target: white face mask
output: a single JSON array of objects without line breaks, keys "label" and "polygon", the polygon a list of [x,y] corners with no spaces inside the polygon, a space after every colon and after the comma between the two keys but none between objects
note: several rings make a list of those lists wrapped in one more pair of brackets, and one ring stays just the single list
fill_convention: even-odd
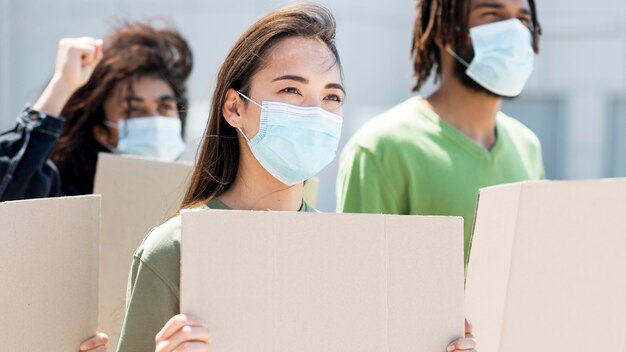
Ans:
[{"label": "white face mask", "polygon": [[181,121],[178,117],[174,117],[152,116],[154,117],[145,117],[125,119],[120,119],[116,127],[120,137],[115,151],[122,154],[127,154],[145,156],[159,159],[167,161],[173,161],[177,159],[185,149],[185,144],[181,137],[182,127]]},{"label": "white face mask", "polygon": [[244,98],[261,108],[259,132],[250,139],[241,128],[238,129],[247,142],[254,156],[265,169],[278,180],[286,185],[291,186],[304,181],[315,175],[333,161],[337,150],[343,121],[342,117],[327,111],[320,107],[303,107],[277,102],[269,102],[265,101],[260,104],[241,93],[237,92]]},{"label": "white face mask", "polygon": [[532,36],[530,30],[517,18],[474,27],[469,29],[474,51],[474,58],[468,63],[447,46],[446,50],[460,62],[467,67],[466,74],[481,86],[497,95],[508,97],[514,97],[520,94],[533,71],[534,59],[535,55],[532,44]]}]

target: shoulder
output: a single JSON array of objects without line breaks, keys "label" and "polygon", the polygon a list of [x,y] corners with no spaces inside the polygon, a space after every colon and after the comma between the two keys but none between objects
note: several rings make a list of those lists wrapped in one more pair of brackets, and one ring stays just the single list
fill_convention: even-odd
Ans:
[{"label": "shoulder", "polygon": [[351,137],[344,149],[342,159],[359,154],[366,154],[379,159],[386,159],[390,157],[408,153],[413,155],[418,154],[423,147],[428,144],[429,135],[436,132],[437,127],[420,103],[421,97],[413,97],[374,117],[361,126],[357,132]]},{"label": "shoulder", "polygon": [[172,284],[177,285],[180,272],[180,250],[181,228],[181,216],[177,215],[159,226],[152,229],[135,252],[134,257],[153,271],[163,280],[168,281]]}]

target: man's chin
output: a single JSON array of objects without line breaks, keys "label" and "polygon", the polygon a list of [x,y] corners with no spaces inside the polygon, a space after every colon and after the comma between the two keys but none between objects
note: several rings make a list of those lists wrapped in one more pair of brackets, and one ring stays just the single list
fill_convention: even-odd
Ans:
[{"label": "man's chin", "polygon": [[517,97],[510,97],[504,96],[494,93],[487,89],[482,86],[476,82],[470,77],[463,72],[461,77],[457,77],[462,86],[474,92],[501,99],[510,100]]},{"label": "man's chin", "polygon": [[466,68],[459,63],[455,61],[454,73],[458,81],[466,88],[474,92],[501,99],[506,100],[512,100],[518,97],[520,95],[512,97],[508,96],[504,96],[494,93],[480,85],[465,73]]}]

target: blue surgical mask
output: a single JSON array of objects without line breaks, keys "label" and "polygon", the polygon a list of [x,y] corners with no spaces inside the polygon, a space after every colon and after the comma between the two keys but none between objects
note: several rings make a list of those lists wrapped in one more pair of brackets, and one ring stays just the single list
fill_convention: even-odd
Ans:
[{"label": "blue surgical mask", "polygon": [[327,111],[320,107],[303,107],[277,102],[263,102],[259,104],[238,91],[238,93],[243,97],[261,108],[259,132],[251,139],[239,128],[240,132],[247,142],[253,154],[260,164],[273,176],[286,185],[291,186],[304,181],[314,176],[334,160],[338,146],[343,121],[342,117]]},{"label": "blue surgical mask", "polygon": [[182,127],[181,120],[175,117],[152,116],[154,117],[143,117],[124,119],[120,119],[116,127],[120,136],[115,151],[118,153],[144,156],[169,161],[174,161],[182,154],[185,149],[185,144],[181,137]]},{"label": "blue surgical mask", "polygon": [[481,86],[497,95],[508,97],[514,97],[520,94],[532,73],[535,55],[532,44],[532,36],[530,30],[517,18],[469,28],[475,56],[469,64],[451,49],[445,49],[460,62],[467,67],[466,74]]}]

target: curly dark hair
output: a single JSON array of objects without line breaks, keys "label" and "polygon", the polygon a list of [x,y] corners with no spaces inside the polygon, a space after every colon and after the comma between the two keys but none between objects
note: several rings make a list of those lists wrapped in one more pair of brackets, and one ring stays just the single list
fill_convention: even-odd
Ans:
[{"label": "curly dark hair", "polygon": [[184,126],[186,117],[187,95],[185,83],[192,69],[192,52],[186,40],[175,30],[168,28],[159,29],[142,22],[121,23],[104,39],[103,57],[87,83],[73,94],[63,109],[61,115],[65,117],[66,121],[53,154],[52,159],[58,168],[63,182],[63,193],[70,195],[91,193],[93,189],[98,153],[108,150],[94,138],[93,127],[97,125],[104,125],[105,115],[103,104],[118,83],[123,82],[132,87],[132,83],[140,78],[148,76],[162,79],[170,85],[177,99],[179,114]]},{"label": "curly dark hair", "polygon": [[[411,53],[414,67],[414,75],[416,83],[412,91],[418,91],[427,81],[435,69],[438,78],[441,73],[441,66],[440,49],[435,41],[438,36],[444,45],[450,44],[454,47],[463,46],[469,32],[468,18],[470,1],[466,0],[418,0],[416,7],[417,13],[414,25]],[[534,52],[539,52],[539,38],[541,34],[541,29],[534,0],[528,0],[531,12],[532,20],[531,26],[533,41]]]}]

